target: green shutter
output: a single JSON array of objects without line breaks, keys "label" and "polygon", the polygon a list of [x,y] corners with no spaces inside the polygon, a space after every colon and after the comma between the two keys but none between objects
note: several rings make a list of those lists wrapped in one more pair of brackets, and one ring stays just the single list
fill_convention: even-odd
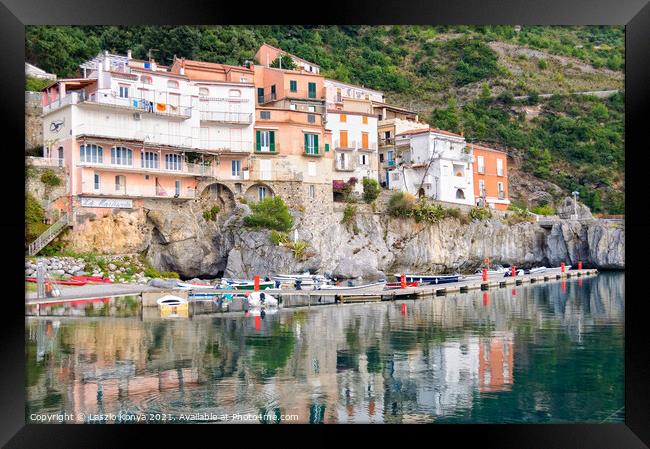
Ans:
[{"label": "green shutter", "polygon": [[304,134],[304,148],[306,155],[308,152],[308,134]]},{"label": "green shutter", "polygon": [[275,131],[269,131],[270,150],[271,152],[275,152],[275,140],[274,135],[275,137]]},{"label": "green shutter", "polygon": [[316,84],[314,83],[309,83],[308,88],[308,93],[309,98],[315,98],[316,96]]},{"label": "green shutter", "polygon": [[260,130],[256,130],[256,151],[261,151],[261,132]]},{"label": "green shutter", "polygon": [[315,150],[314,154],[318,154],[319,147],[318,142],[318,135],[314,135],[314,142]]},{"label": "green shutter", "polygon": [[329,152],[329,144],[327,143],[325,143],[325,152]]}]

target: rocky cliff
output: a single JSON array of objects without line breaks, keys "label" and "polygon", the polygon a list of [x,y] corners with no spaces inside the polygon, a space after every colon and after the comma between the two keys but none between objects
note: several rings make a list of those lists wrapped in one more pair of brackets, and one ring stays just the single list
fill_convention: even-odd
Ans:
[{"label": "rocky cliff", "polygon": [[266,275],[310,270],[350,278],[361,276],[371,278],[402,271],[427,272],[474,271],[488,256],[493,263],[513,264],[523,267],[535,265],[558,266],[562,261],[575,265],[580,259],[585,266],[607,269],[623,269],[625,256],[624,237],[624,224],[592,219],[579,221],[559,220],[541,225],[528,222],[510,225],[499,220],[477,221],[465,224],[451,217],[433,225],[417,223],[410,219],[397,219],[373,212],[366,206],[361,206],[352,223],[341,224],[342,213],[336,212],[326,219],[295,215],[297,226],[291,237],[308,242],[308,247],[302,260],[297,260],[289,247],[271,244],[268,231],[253,231],[243,227],[240,220],[250,211],[246,205],[236,205],[221,211],[213,222],[202,217],[203,204],[189,203],[181,206],[144,211],[115,218],[97,220],[68,237],[71,248],[79,250],[95,250],[114,253],[144,251],[154,266],[163,271],[176,271],[183,277],[212,277],[220,275],[251,278],[254,274]]}]

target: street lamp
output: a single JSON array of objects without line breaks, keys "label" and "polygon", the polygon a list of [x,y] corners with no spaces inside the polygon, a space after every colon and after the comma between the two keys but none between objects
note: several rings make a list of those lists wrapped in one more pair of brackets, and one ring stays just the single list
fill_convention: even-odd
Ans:
[{"label": "street lamp", "polygon": [[579,192],[577,191],[573,191],[572,193],[574,201],[574,212],[573,219],[577,220],[578,219],[577,208],[577,197],[579,196]]}]

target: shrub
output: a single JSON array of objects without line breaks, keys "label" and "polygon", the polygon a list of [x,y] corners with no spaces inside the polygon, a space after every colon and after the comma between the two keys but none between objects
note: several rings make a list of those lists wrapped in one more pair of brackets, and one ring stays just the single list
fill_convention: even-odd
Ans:
[{"label": "shrub", "polygon": [[397,217],[409,217],[414,206],[416,201],[415,196],[409,193],[399,191],[392,194],[388,202],[387,211],[390,216]]},{"label": "shrub", "polygon": [[539,59],[538,62],[538,68],[542,70],[546,69],[548,66],[548,64],[546,60],[544,59]]},{"label": "shrub", "polygon": [[380,187],[378,181],[374,179],[368,178],[363,178],[363,198],[366,203],[371,203],[376,200],[380,193]]},{"label": "shrub", "polygon": [[534,208],[532,210],[533,213],[538,215],[542,215],[546,216],[555,214],[555,211],[553,207],[547,204],[548,205],[541,205]]},{"label": "shrub", "polygon": [[46,169],[40,178],[43,183],[49,186],[55,187],[61,185],[62,182],[60,178],[56,175],[54,171],[50,169]]},{"label": "shrub", "polygon": [[347,225],[353,222],[354,219],[356,215],[357,208],[356,206],[352,204],[347,204],[344,210],[343,217],[341,221],[342,224],[346,224]]},{"label": "shrub", "polygon": [[422,202],[418,202],[413,208],[411,212],[411,215],[418,223],[423,221],[429,223],[435,223],[439,221],[445,217],[445,211],[443,207],[439,205]]},{"label": "shrub", "polygon": [[26,231],[25,235],[26,243],[33,241],[35,239],[48,228],[48,225],[44,223],[45,217],[44,210],[35,197],[27,193],[25,207],[25,225]]},{"label": "shrub", "polygon": [[275,231],[277,230],[272,230],[270,234],[270,240],[273,244],[278,245],[283,244],[285,245],[289,243],[289,238],[287,234],[283,232]]},{"label": "shrub", "polygon": [[489,209],[485,207],[473,207],[470,212],[469,215],[472,220],[480,220],[480,221],[489,219],[492,215]]},{"label": "shrub", "polygon": [[459,208],[450,208],[445,210],[445,216],[449,218],[453,218],[460,219],[462,215],[462,214]]},{"label": "shrub", "polygon": [[169,271],[167,272],[160,272],[160,277],[165,278],[169,278],[180,279],[180,277],[178,273],[173,271]]},{"label": "shrub", "polygon": [[220,208],[218,205],[214,205],[209,209],[204,210],[203,213],[203,218],[207,221],[215,221],[218,213],[220,212]]},{"label": "shrub", "polygon": [[280,196],[274,196],[268,197],[256,203],[250,205],[252,213],[244,218],[244,225],[248,227],[257,228],[263,228],[287,232],[293,227],[293,219],[289,212],[288,208]]},{"label": "shrub", "polygon": [[514,224],[524,222],[528,222],[533,221],[533,217],[531,213],[525,208],[521,208],[513,207],[508,209],[513,211],[513,214],[506,219],[510,224]]},{"label": "shrub", "polygon": [[297,260],[302,261],[306,259],[306,254],[305,250],[306,250],[308,246],[308,242],[307,242],[303,240],[299,240],[291,244],[291,248],[293,252],[294,256]]},{"label": "shrub", "polygon": [[144,272],[144,276],[151,278],[158,278],[162,277],[162,274],[157,270],[153,267],[150,266],[145,268]]}]

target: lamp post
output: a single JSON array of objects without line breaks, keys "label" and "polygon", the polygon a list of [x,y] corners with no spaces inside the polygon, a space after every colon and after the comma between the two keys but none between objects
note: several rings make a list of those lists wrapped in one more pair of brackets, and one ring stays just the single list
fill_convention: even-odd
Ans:
[{"label": "lamp post", "polygon": [[574,201],[574,210],[573,219],[577,220],[578,219],[577,208],[577,197],[579,196],[579,192],[577,191],[573,191],[572,193]]}]

